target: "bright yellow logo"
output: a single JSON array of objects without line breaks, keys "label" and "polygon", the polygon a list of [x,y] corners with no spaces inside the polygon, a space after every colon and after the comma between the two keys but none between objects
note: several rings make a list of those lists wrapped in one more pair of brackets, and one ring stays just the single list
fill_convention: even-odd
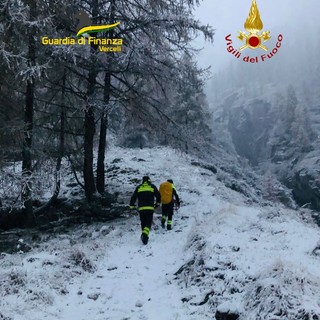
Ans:
[{"label": "bright yellow logo", "polygon": [[239,34],[237,38],[246,43],[244,46],[240,47],[240,51],[241,51],[247,48],[256,49],[260,48],[264,50],[264,51],[268,51],[268,48],[261,43],[271,40],[270,31],[265,31],[260,34],[259,33],[263,28],[263,22],[262,22],[256,0],[253,0],[250,10],[249,15],[244,24],[244,28],[250,33],[248,34],[245,32],[239,31]]},{"label": "bright yellow logo", "polygon": [[116,22],[118,23],[106,25],[102,25],[92,26],[94,25],[84,27],[79,30],[76,36],[79,37],[83,34],[88,34],[92,33],[103,32],[108,31],[113,29],[120,24],[120,22]]}]

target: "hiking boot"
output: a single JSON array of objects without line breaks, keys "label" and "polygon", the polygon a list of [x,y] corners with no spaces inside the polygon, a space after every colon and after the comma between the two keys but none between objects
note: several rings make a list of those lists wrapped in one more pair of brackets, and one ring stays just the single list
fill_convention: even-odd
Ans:
[{"label": "hiking boot", "polygon": [[172,225],[168,224],[167,226],[167,230],[172,230]]},{"label": "hiking boot", "polygon": [[142,232],[141,239],[144,245],[146,245],[148,242],[148,237],[144,232],[143,234]]},{"label": "hiking boot", "polygon": [[165,228],[165,221],[162,221],[161,224],[162,228]]}]

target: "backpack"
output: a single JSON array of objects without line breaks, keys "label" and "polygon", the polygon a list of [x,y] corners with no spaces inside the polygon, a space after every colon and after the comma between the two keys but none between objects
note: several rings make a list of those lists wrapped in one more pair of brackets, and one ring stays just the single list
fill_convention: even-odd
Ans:
[{"label": "backpack", "polygon": [[169,182],[166,181],[161,184],[159,190],[161,197],[161,203],[164,204],[168,204],[172,202],[173,198],[173,185]]}]

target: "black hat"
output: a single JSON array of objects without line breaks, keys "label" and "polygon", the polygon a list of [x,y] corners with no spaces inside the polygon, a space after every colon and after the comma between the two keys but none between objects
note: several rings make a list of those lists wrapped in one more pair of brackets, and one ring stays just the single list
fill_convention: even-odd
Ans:
[{"label": "black hat", "polygon": [[151,180],[149,176],[144,176],[142,180],[142,182],[151,182]]},{"label": "black hat", "polygon": [[168,179],[167,181],[173,184],[173,180],[172,179]]}]

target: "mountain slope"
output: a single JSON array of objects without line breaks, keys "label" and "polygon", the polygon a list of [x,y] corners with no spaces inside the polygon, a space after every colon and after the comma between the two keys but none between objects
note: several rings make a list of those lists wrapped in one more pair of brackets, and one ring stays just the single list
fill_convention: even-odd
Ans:
[{"label": "mountain slope", "polygon": [[226,188],[211,171],[191,164],[191,158],[168,148],[134,150],[111,148],[107,154],[110,192],[119,192],[118,200],[128,205],[131,193],[144,174],[149,174],[156,186],[168,177],[173,179],[183,203],[179,211],[175,213],[172,232],[160,228],[160,212],[155,215],[155,224],[150,236],[150,243],[145,247],[139,239],[140,229],[138,217],[125,209],[128,218],[114,221],[108,224],[82,225],[70,234],[61,235],[54,239],[34,246],[30,252],[10,255],[1,254],[0,296],[0,318],[17,320],[24,319],[98,319],[170,319],[213,319],[215,314],[231,313],[238,314],[242,320],[275,319],[314,319],[320,318],[319,289],[320,263],[319,230],[310,220],[308,211],[298,212],[277,206],[267,207],[248,205],[248,198],[233,190]]}]

